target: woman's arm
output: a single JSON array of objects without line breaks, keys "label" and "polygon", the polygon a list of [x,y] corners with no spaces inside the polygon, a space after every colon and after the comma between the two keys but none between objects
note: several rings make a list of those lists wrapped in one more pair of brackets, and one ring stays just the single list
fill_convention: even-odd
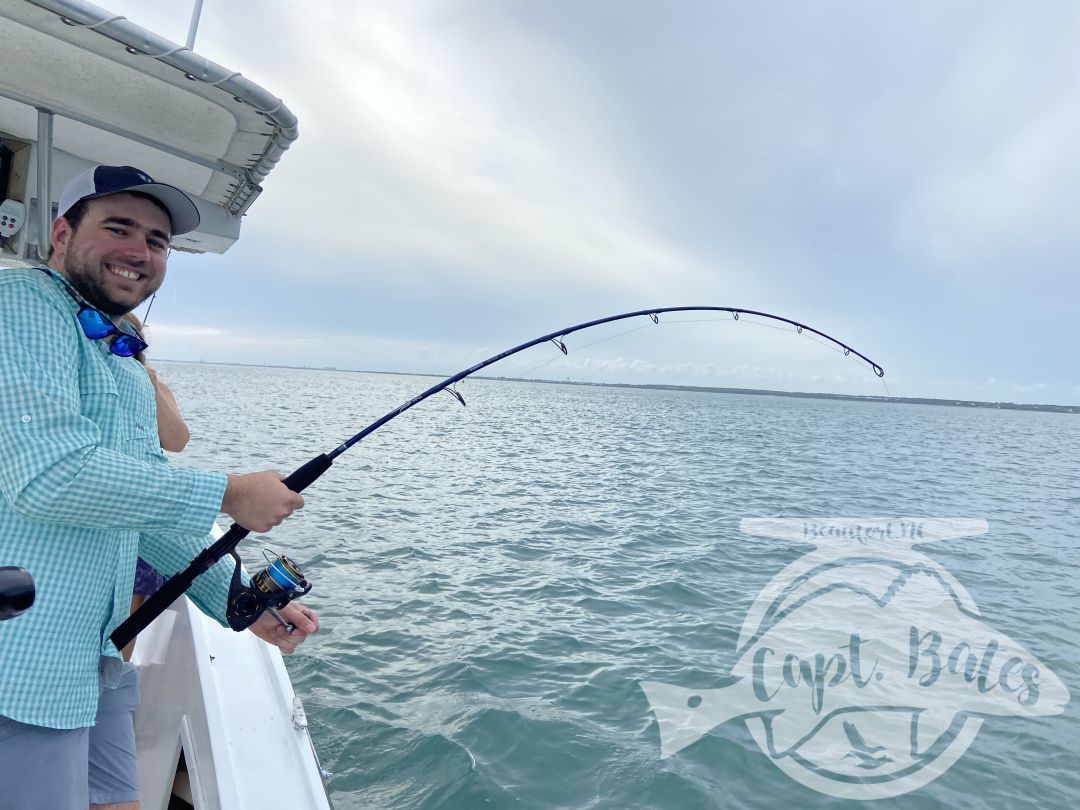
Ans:
[{"label": "woman's arm", "polygon": [[147,365],[146,370],[154,386],[157,414],[159,441],[162,449],[172,452],[181,452],[188,442],[190,437],[189,429],[180,414],[173,394],[166,384],[158,379],[156,371]]}]

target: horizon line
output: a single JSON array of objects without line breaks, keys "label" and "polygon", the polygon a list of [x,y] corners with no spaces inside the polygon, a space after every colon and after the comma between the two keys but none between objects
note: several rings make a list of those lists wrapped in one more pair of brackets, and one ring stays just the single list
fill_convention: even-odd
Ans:
[{"label": "horizon line", "polygon": [[[1080,413],[1080,405],[1063,405],[971,400],[958,398],[904,397],[885,395],[841,394],[820,392],[805,392],[764,389],[674,384],[599,382],[499,376],[475,375],[474,379],[515,382],[654,390],[676,390],[705,393],[821,399],[834,399],[892,404],[942,406],[1075,414]],[[278,368],[299,370],[444,378],[446,375],[435,373],[340,368],[331,366],[322,367],[267,363],[251,363],[227,361],[181,360],[157,357],[154,362],[182,363],[263,368]]]}]

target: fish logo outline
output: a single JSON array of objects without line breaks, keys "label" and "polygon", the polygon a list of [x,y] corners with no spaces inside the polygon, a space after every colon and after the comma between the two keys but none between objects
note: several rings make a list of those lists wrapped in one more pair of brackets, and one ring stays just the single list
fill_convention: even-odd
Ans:
[{"label": "fish logo outline", "polygon": [[[1029,651],[985,622],[969,592],[946,570],[913,546],[985,533],[989,524],[979,519],[824,521],[826,529],[807,533],[804,520],[770,519],[742,523],[748,533],[810,543],[814,548],[774,576],[757,596],[742,625],[731,684],[715,689],[698,690],[650,681],[640,682],[660,729],[662,759],[675,755],[723,723],[743,719],[763,752],[791,777],[828,795],[865,799],[899,795],[927,784],[954,764],[973,741],[985,719],[1003,715],[1042,716],[1062,713],[1071,696],[1063,683]],[[851,662],[834,654],[824,669],[808,667],[806,651],[829,638],[829,618],[849,614],[892,637],[890,641],[875,640],[874,655],[883,668],[851,679],[851,664],[866,647],[850,646]],[[787,692],[778,687],[772,698],[759,682],[772,649],[765,642],[805,654],[788,653],[783,669]],[[812,676],[820,703],[809,713],[798,688],[812,686],[806,675]],[[946,622],[922,634],[920,616],[928,613]],[[909,623],[906,681],[901,633]],[[827,753],[810,751],[819,736],[833,743],[817,745]],[[824,768],[815,762],[814,755],[829,762]],[[852,571],[864,577],[853,583]]]}]

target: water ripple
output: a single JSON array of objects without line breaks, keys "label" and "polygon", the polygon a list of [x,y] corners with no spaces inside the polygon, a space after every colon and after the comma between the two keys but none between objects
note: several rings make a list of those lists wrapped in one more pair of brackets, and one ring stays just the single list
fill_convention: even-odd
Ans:
[{"label": "water ripple", "polygon": [[[305,704],[338,808],[682,808],[862,807],[809,791],[780,772],[759,749],[743,721],[724,723],[671,759],[660,760],[658,728],[637,681],[655,680],[697,689],[727,687],[742,621],[760,588],[810,547],[741,534],[741,518],[776,516],[974,516],[990,521],[987,536],[921,547],[971,591],[987,623],[1023,643],[1080,695],[1080,541],[1080,420],[1060,415],[470,380],[468,408],[433,399],[369,437],[305,494],[310,505],[275,532],[241,548],[251,565],[263,544],[299,559],[316,587],[306,601],[321,613],[325,630],[287,663]],[[432,383],[415,377],[164,363],[161,369],[189,419],[194,440],[179,462],[206,469],[294,468],[316,451],[337,446],[350,423],[360,427]],[[874,803],[885,808],[1068,807],[1080,803],[1078,699],[1059,717],[989,719],[966,755],[946,774],[913,794]]]}]

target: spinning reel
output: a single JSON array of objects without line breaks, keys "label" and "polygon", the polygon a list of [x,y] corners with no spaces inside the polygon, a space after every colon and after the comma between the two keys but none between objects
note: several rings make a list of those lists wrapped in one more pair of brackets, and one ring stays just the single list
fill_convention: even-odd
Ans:
[{"label": "spinning reel", "polygon": [[283,608],[291,601],[308,593],[312,586],[304,577],[298,565],[287,556],[280,555],[272,559],[264,549],[264,557],[267,561],[267,565],[250,577],[250,585],[245,587],[240,580],[241,562],[235,551],[229,552],[236,562],[231,582],[226,616],[230,627],[236,631],[241,631],[253,624],[264,611],[268,610],[287,630],[292,631],[293,626],[281,618],[277,611]]}]

